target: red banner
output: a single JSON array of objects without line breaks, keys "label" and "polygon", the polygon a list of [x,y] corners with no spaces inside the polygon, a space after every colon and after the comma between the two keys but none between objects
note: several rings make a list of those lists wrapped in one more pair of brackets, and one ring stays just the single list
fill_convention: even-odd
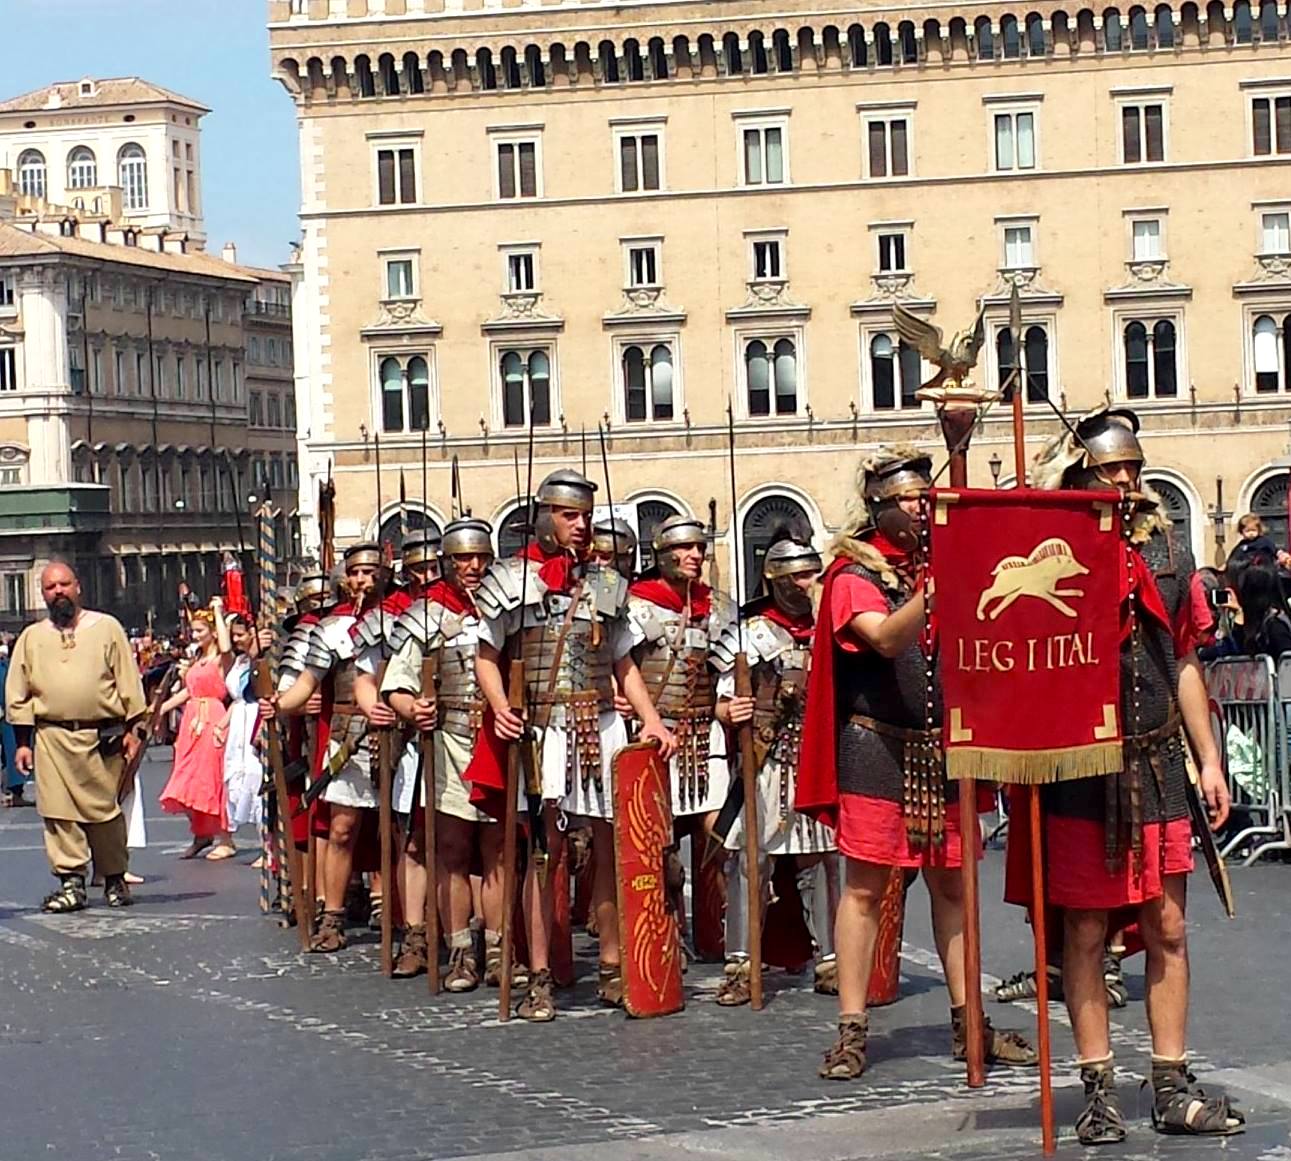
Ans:
[{"label": "red banner", "polygon": [[949,777],[1035,784],[1105,774],[1122,769],[1122,738],[1119,705],[1119,602],[1125,562],[1117,499],[1101,492],[947,489],[931,494],[931,556],[935,615],[945,708],[944,739]]}]

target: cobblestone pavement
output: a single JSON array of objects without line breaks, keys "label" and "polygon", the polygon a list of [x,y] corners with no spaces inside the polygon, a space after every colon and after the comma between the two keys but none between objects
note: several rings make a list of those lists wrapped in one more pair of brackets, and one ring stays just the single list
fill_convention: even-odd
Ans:
[{"label": "cobblestone pavement", "polygon": [[[34,810],[0,816],[0,1073],[10,1083],[0,1159],[215,1161],[390,1161],[466,1157],[577,1161],[702,1157],[714,1161],[789,1157],[810,1161],[903,1155],[1016,1158],[1039,1155],[1034,1072],[992,1073],[986,1089],[970,1093],[948,1053],[948,1017],[921,889],[912,890],[901,1002],[875,1014],[870,1073],[857,1085],[825,1084],[814,1073],[834,1028],[832,1005],[801,980],[771,974],[766,1011],[722,1010],[713,1003],[719,968],[697,967],[687,976],[688,1008],[682,1016],[636,1023],[594,1005],[594,957],[585,945],[581,985],[559,997],[563,1015],[552,1025],[497,1024],[493,992],[429,1000],[423,980],[387,982],[377,973],[374,936],[338,957],[301,956],[293,935],[258,915],[252,851],[226,863],[175,861],[187,838],[183,819],[150,818],[150,845],[133,863],[148,879],[129,912],[108,912],[95,894],[90,912],[46,917],[36,907],[49,884]],[[1129,964],[1132,1004],[1117,1016],[1115,1042],[1133,1134],[1121,1158],[1193,1156],[1221,1151],[1227,1160],[1291,1161],[1291,1026],[1287,1014],[1290,868],[1276,865],[1234,872],[1240,918],[1223,921],[1206,882],[1195,882],[1193,1041],[1201,1072],[1236,1091],[1252,1123],[1248,1134],[1221,1144],[1159,1138],[1150,1131],[1136,1075],[1147,1063],[1140,961]],[[1019,969],[1029,954],[1028,932],[1017,913],[999,903],[1002,857],[992,852],[983,868],[985,967],[1000,976]],[[1076,1154],[1070,1131],[1077,1100],[1065,1014],[1053,1007],[1055,1074],[1062,1153]],[[1029,1028],[1031,1012],[991,1005],[996,1023]],[[164,750],[145,769],[154,794],[165,775]]]}]

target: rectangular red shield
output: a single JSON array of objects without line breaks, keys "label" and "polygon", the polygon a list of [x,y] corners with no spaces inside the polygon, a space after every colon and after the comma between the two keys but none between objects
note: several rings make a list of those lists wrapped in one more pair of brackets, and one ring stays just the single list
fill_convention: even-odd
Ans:
[{"label": "rectangular red shield", "polygon": [[931,552],[934,624],[938,641],[945,710],[944,740],[949,777],[1035,784],[1111,773],[1122,767],[1119,691],[1120,599],[1126,568],[1117,497],[1105,492],[948,489],[934,491],[931,498]]},{"label": "rectangular red shield", "polygon": [[637,743],[620,750],[613,760],[614,824],[618,908],[625,1010],[633,1017],[661,1016],[683,1010],[682,959],[677,917],[668,904],[663,853],[673,840],[670,779],[667,767],[654,743]]}]

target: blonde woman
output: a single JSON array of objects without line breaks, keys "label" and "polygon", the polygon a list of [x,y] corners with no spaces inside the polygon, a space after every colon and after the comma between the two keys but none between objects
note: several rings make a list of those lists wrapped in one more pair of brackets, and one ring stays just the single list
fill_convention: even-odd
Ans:
[{"label": "blonde woman", "polygon": [[222,600],[213,598],[210,609],[193,613],[191,638],[197,654],[183,676],[184,688],[163,703],[162,714],[183,706],[183,714],[175,742],[172,774],[160,797],[161,808],[170,813],[187,813],[194,840],[180,857],[189,860],[205,850],[208,860],[226,859],[236,854],[229,828],[224,779],[224,721],[227,696],[226,675],[234,660],[228,626],[223,613]]}]

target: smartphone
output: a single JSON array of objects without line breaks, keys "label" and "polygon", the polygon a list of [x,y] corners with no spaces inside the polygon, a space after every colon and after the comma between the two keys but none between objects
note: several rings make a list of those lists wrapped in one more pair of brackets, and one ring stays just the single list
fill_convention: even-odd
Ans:
[{"label": "smartphone", "polygon": [[1210,601],[1213,607],[1218,608],[1227,608],[1231,602],[1232,596],[1232,590],[1228,588],[1217,588],[1210,591]]}]

